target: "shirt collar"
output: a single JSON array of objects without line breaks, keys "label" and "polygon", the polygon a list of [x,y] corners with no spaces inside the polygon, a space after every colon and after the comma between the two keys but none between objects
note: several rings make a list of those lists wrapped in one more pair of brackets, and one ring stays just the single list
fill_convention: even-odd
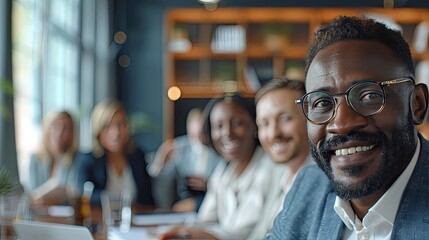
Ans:
[{"label": "shirt collar", "polygon": [[[398,178],[380,199],[379,199],[374,206],[369,209],[368,213],[375,213],[388,222],[393,226],[398,208],[401,200],[402,195],[413,171],[417,162],[419,156],[420,150],[420,140],[421,139],[417,138],[417,146],[414,154],[410,162],[405,170],[401,174]],[[355,214],[349,202],[342,199],[337,196],[335,202],[334,206],[334,210],[346,226],[348,228],[352,230],[355,223]],[[368,226],[369,223],[365,222],[365,218],[364,216],[363,223],[364,226]]]},{"label": "shirt collar", "polygon": [[[282,164],[284,169],[282,174],[281,177],[280,183],[282,183],[281,186],[281,190],[283,193],[287,193],[290,189],[293,184],[294,181],[299,172],[306,166],[314,163],[310,157],[311,156],[307,156],[307,157],[298,169],[294,174],[292,174],[292,170],[290,164],[287,163],[283,164]],[[282,168],[278,168],[276,169],[280,169]]]},{"label": "shirt collar", "polygon": [[237,162],[232,161],[228,162],[228,164],[225,170],[221,180],[222,181],[226,184],[230,184],[233,180],[241,188],[245,189],[245,184],[247,184],[251,183],[250,179],[254,178],[254,173],[257,169],[258,171],[259,162],[263,161],[263,156],[265,153],[261,147],[257,146],[253,155],[250,161],[243,172],[239,175],[237,174],[235,170],[238,166]]}]

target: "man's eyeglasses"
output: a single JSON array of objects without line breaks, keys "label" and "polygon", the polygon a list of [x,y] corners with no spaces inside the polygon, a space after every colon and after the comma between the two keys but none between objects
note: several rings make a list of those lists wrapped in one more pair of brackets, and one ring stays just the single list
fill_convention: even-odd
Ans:
[{"label": "man's eyeglasses", "polygon": [[385,100],[386,96],[383,87],[408,82],[415,82],[409,78],[401,78],[396,79],[381,82],[369,81],[358,82],[350,86],[345,93],[333,94],[323,91],[315,91],[306,94],[299,99],[294,101],[296,104],[300,104],[307,119],[314,124],[325,124],[332,120],[335,114],[338,103],[337,97],[344,95],[347,103],[355,112],[363,116],[369,116],[374,115],[382,111],[385,105]]}]

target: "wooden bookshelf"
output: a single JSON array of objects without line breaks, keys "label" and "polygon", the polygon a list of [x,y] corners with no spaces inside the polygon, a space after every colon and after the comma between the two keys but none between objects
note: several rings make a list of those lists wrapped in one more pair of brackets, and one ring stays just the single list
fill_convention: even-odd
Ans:
[{"label": "wooden bookshelf", "polygon": [[[190,99],[206,99],[223,95],[222,82],[226,80],[231,80],[236,82],[239,91],[246,97],[254,97],[254,91],[250,88],[245,72],[246,67],[251,65],[258,74],[258,79],[262,84],[270,78],[288,74],[288,66],[304,66],[304,60],[308,46],[313,36],[314,31],[321,25],[340,15],[360,15],[368,13],[389,17],[404,28],[404,37],[412,47],[414,28],[421,22],[425,21],[429,22],[429,9],[405,9],[359,8],[220,8],[211,12],[204,9],[195,8],[191,9],[172,9],[165,14],[166,64],[166,78],[165,83],[166,89],[174,85],[181,89],[181,98]],[[240,52],[218,53],[213,52],[211,46],[215,30],[222,25],[238,25],[245,29],[245,48]],[[281,24],[287,26],[288,30],[286,37],[274,50],[266,44],[267,35],[265,31],[272,24]],[[175,106],[174,102],[167,100],[164,114],[166,120],[164,126],[168,129],[166,138],[173,137],[175,133],[175,111],[186,111],[179,106]],[[178,25],[184,32],[191,47],[185,51],[178,52],[170,51],[168,45],[175,37],[174,31]],[[418,54],[412,49],[413,56],[416,62],[429,58],[429,50]]]}]

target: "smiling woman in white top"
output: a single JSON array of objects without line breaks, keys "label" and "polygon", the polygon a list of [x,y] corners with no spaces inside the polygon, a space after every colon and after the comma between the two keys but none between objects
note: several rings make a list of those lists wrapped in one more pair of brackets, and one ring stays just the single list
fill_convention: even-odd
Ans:
[{"label": "smiling woman in white top", "polygon": [[226,161],[219,164],[210,178],[208,184],[208,188],[197,218],[199,227],[174,229],[162,235],[161,239],[174,238],[186,232],[186,237],[197,239],[246,239],[261,214],[269,189],[270,164],[266,164],[267,159],[257,139],[257,128],[255,122],[255,108],[252,101],[241,98],[238,94],[220,99],[214,99],[206,106],[204,132],[206,136],[207,144],[213,147]]}]

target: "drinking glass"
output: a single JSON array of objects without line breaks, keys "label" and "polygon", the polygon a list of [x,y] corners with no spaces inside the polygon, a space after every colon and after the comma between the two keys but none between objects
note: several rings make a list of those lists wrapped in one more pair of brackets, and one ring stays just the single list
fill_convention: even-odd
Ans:
[{"label": "drinking glass", "polygon": [[120,203],[121,205],[120,210],[121,216],[119,230],[122,232],[127,232],[130,230],[131,224],[132,215],[131,204],[132,198],[131,200],[131,195],[130,191],[127,190],[129,189],[124,189],[121,194],[121,198]]},{"label": "drinking glass", "polygon": [[13,227],[13,221],[18,220],[31,220],[31,215],[29,199],[27,195],[23,194],[11,194],[13,195],[0,196],[0,239],[16,239],[17,237]]},{"label": "drinking glass", "polygon": [[115,197],[109,194],[109,192],[105,191],[102,192],[101,195],[102,217],[104,226],[108,227],[119,227],[120,232],[128,232],[130,228],[131,224],[132,216],[132,212],[131,207],[132,199],[130,191],[128,189],[124,189],[121,194],[120,198]]}]

